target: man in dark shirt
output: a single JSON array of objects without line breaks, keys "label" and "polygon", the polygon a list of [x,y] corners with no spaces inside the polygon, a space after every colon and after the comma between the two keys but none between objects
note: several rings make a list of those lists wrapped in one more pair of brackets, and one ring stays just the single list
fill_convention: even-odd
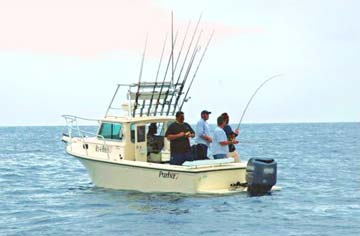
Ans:
[{"label": "man in dark shirt", "polygon": [[[232,129],[229,124],[229,116],[227,113],[223,113],[221,116],[225,118],[226,124],[224,128],[223,128],[229,141],[234,140],[239,134],[239,129],[237,129],[236,128],[235,133]],[[240,156],[238,152],[237,152],[234,144],[229,144],[229,150],[228,157],[233,157],[235,161],[236,162],[240,162]]]},{"label": "man in dark shirt", "polygon": [[195,136],[195,133],[189,124],[184,122],[184,113],[179,110],[176,114],[176,122],[172,123],[168,128],[165,134],[166,138],[170,141],[170,154],[171,152],[170,164],[175,165],[182,165],[186,161],[193,161],[193,157],[191,153],[190,141],[189,139]]}]

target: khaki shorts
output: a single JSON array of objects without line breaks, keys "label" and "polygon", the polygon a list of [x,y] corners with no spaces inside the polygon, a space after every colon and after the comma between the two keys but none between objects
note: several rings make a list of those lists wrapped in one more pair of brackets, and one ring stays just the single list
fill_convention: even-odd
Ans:
[{"label": "khaki shorts", "polygon": [[227,157],[231,157],[234,158],[235,161],[233,162],[238,162],[236,163],[240,162],[240,157],[239,153],[235,150],[236,151],[230,152],[227,154]]}]

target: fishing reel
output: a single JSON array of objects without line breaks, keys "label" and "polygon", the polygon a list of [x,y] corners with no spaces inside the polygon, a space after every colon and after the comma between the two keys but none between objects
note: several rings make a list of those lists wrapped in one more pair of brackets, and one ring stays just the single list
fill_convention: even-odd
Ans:
[{"label": "fishing reel", "polygon": [[233,133],[229,135],[229,141],[234,141],[236,137],[237,136]]}]

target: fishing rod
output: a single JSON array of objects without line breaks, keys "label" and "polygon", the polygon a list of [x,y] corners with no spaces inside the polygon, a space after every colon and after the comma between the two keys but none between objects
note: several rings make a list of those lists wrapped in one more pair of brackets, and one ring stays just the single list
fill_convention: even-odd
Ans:
[{"label": "fishing rod", "polygon": [[139,77],[138,88],[136,94],[134,108],[133,113],[133,117],[135,117],[135,113],[138,105],[138,101],[140,94],[140,86],[142,75],[144,61],[147,45],[148,37],[148,33],[146,36],[145,45],[143,53],[142,60],[141,64]]},{"label": "fishing rod", "polygon": [[163,46],[160,60],[156,76],[156,78],[153,89],[151,97],[149,106],[147,114],[148,117],[150,114],[150,112],[153,100],[156,87],[160,69],[162,63],[163,55],[165,50],[167,39],[168,34],[166,34]]},{"label": "fishing rod", "polygon": [[255,91],[252,95],[247,104],[243,112],[239,123],[237,127],[237,129],[239,129],[244,116],[249,106],[249,105],[256,94],[267,82],[275,78],[277,78],[281,76],[282,76],[282,74],[278,74],[273,76],[272,76],[265,80]]},{"label": "fishing rod", "polygon": [[[179,73],[178,78],[176,82],[175,87],[179,84],[182,72],[186,63],[190,50],[192,46],[192,44],[196,35],[198,28],[199,25],[201,20],[202,14],[201,14],[196,25],[190,42],[189,45],[188,49],[186,54],[181,68]],[[171,108],[171,104],[173,99],[175,95],[175,90],[171,96],[169,103],[168,101],[168,106],[167,115],[168,115]],[[162,109],[161,114],[163,114],[164,106],[165,108],[165,104],[164,102]],[[167,97],[167,95],[165,100],[166,102]],[[168,95],[168,94],[169,93],[165,94]],[[185,42],[185,37],[184,40]],[[180,56],[179,54],[179,56],[178,59]]]},{"label": "fishing rod", "polygon": [[[183,91],[185,85],[189,74],[196,56],[196,55],[200,50],[199,41],[201,37],[202,31],[201,31],[199,35],[196,43],[196,47],[195,47],[190,61],[188,65],[188,67],[185,74],[183,81],[180,87],[178,95],[177,95],[172,114],[175,114],[176,108],[178,104],[180,98],[183,93],[182,91]],[[168,112],[169,114],[169,110],[170,110],[169,108]]]},{"label": "fishing rod", "polygon": [[173,10],[171,13],[171,40],[172,46],[171,44],[172,48],[171,57],[172,68],[171,83],[172,84],[173,84],[174,76],[174,47],[173,32]]},{"label": "fishing rod", "polygon": [[144,98],[143,101],[140,111],[140,116],[141,118],[143,114],[143,110],[145,106],[146,101]]},{"label": "fishing rod", "polygon": [[[154,112],[154,115],[156,115],[157,110],[160,103],[160,101],[162,93],[163,88],[165,84],[165,79],[166,81],[167,73],[170,65],[172,53],[171,51],[170,55],[167,65],[165,72],[164,78],[160,90],[157,100]],[[175,35],[174,44],[175,45],[177,38],[178,34],[178,30]]]},{"label": "fishing rod", "polygon": [[182,72],[186,63],[190,50],[192,46],[193,41],[195,38],[198,28],[199,25],[202,17],[202,13],[199,17],[199,18],[196,25],[190,42],[189,45],[188,49],[183,62],[182,67],[181,66],[180,72],[178,76],[177,82],[178,84],[181,77]]},{"label": "fishing rod", "polygon": [[185,95],[181,105],[179,109],[180,110],[182,110],[182,108],[184,104],[184,102],[187,102],[188,101],[187,97],[193,82],[196,76],[198,70],[205,54],[212,38],[214,34],[215,31],[213,30],[209,39],[202,55],[199,62],[197,67],[193,75],[193,77],[191,81],[187,91]]},{"label": "fishing rod", "polygon": [[185,41],[187,37],[189,28],[190,28],[191,22],[190,20],[187,26],[185,34],[181,45],[180,49],[175,65],[174,69],[174,73],[175,73],[179,60],[181,56],[182,52],[185,42]]},{"label": "fishing rod", "polygon": [[[175,68],[173,68],[172,81],[172,86],[176,87],[177,84],[174,85],[173,82],[173,77],[175,73],[179,60],[181,56],[181,55],[185,42],[191,22],[190,20],[189,22],[186,29],[185,35],[183,39],[179,53],[177,57],[176,64],[175,63]],[[166,104],[168,104],[168,110],[169,110],[171,105],[174,94],[174,91],[171,97],[170,101],[166,101],[169,95],[170,91],[170,87],[168,87],[168,89],[165,94],[164,102],[161,111],[161,115],[163,114],[164,110]],[[178,83],[179,79],[178,79],[176,83]]]},{"label": "fishing rod", "polygon": [[[168,89],[165,94],[165,98],[164,96],[161,112],[161,116],[163,113],[164,107],[166,103],[167,98],[170,91],[170,89],[173,85],[174,81],[174,50],[173,33],[173,11],[171,14],[171,30],[172,40],[171,57],[171,62],[172,66],[171,71],[171,80]],[[165,76],[166,78],[166,75]]]}]

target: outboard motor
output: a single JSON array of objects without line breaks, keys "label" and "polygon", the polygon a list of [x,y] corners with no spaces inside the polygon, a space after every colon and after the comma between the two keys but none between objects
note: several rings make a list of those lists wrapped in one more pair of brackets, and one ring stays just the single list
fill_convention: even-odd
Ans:
[{"label": "outboard motor", "polygon": [[274,159],[266,158],[252,158],[248,160],[247,167],[246,179],[248,188],[247,190],[250,196],[260,196],[268,193],[271,189],[276,183],[277,169],[277,164]]}]

